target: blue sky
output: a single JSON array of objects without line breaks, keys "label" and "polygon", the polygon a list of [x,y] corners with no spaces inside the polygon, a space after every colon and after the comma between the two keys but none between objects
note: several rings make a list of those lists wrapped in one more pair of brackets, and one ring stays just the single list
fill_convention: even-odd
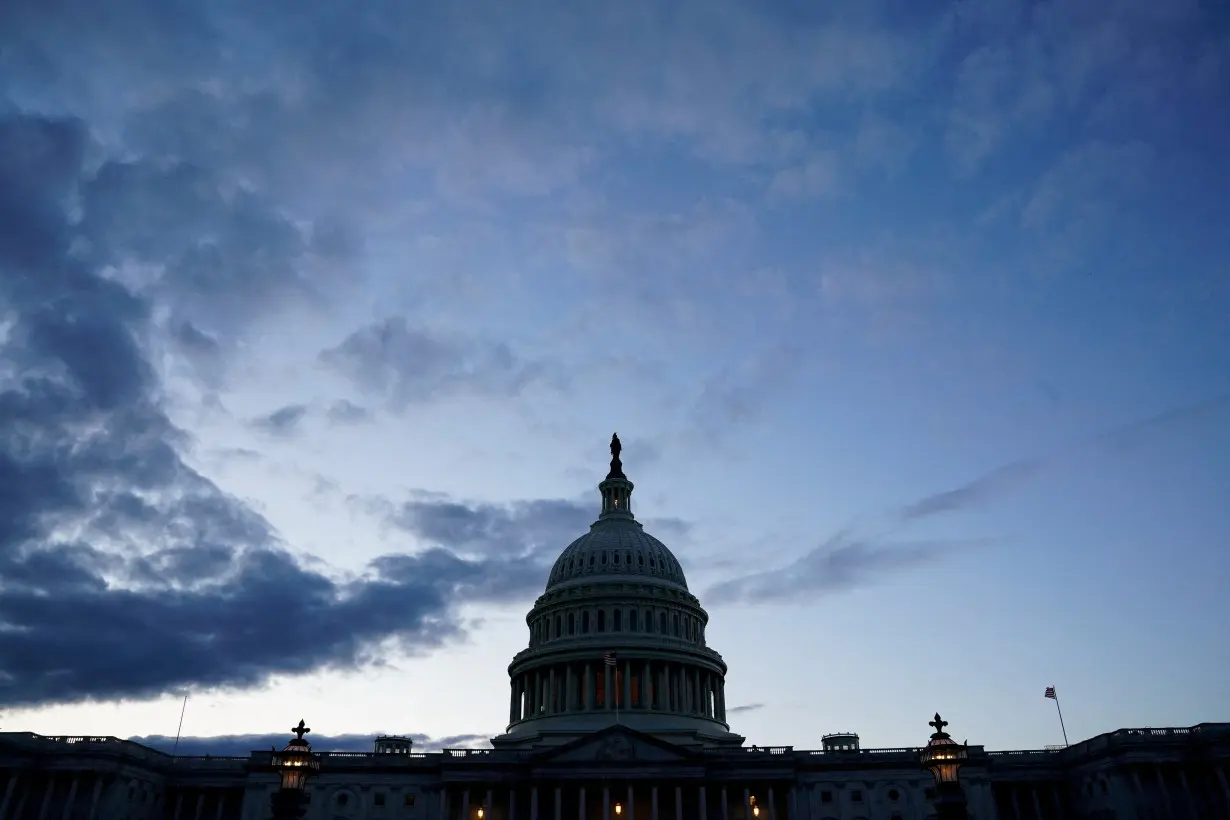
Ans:
[{"label": "blue sky", "polygon": [[1223,11],[1195,2],[997,2],[703,3],[264,3],[144,0],[15,2],[0,9],[0,511],[0,698],[4,727],[53,734],[173,735],[187,691],[186,736],[263,735],[305,718],[324,737],[413,732],[426,744],[471,742],[504,729],[508,661],[528,640],[523,619],[556,556],[596,515],[610,432],[619,431],[639,518],[674,549],[711,616],[710,641],[728,660],[732,727],[753,743],[817,747],[823,732],[857,730],[869,747],[921,744],[938,708],[961,738],[1002,749],[1062,741],[1045,685],[1058,686],[1072,740],[1120,728],[1228,720],[1230,661],[1222,651],[1230,574],[1230,242],[1220,213],[1230,182],[1230,31]]}]

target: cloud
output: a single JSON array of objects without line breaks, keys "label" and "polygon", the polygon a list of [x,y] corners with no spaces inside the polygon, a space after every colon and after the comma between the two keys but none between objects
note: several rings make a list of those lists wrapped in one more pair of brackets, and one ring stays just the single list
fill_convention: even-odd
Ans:
[{"label": "cloud", "polygon": [[333,403],[328,409],[327,414],[329,421],[335,424],[357,424],[372,420],[372,415],[370,411],[347,400],[340,400]]},{"label": "cloud", "polygon": [[280,437],[287,437],[295,434],[299,429],[301,424],[308,412],[308,406],[301,404],[291,404],[283,407],[252,422],[254,427],[270,435]]},{"label": "cloud", "polygon": [[[228,735],[177,738],[161,735],[135,736],[127,739],[169,754],[174,750],[175,754],[183,756],[249,756],[252,751],[266,751],[271,747],[283,748],[290,737],[289,733]],[[475,748],[490,748],[489,735],[464,734],[437,738],[417,733],[406,734],[394,732],[371,734],[320,735],[314,731],[308,737],[315,752],[372,752],[377,734],[394,734],[412,739],[414,752],[435,752],[444,749]]]},{"label": "cloud", "polygon": [[[560,553],[577,538],[588,532],[599,513],[595,500],[542,499],[518,501],[504,504],[466,503],[435,494],[424,494],[396,505],[382,499],[369,503],[369,507],[382,515],[387,523],[411,534],[424,543],[476,560],[499,560],[508,564],[499,592],[491,591],[491,595],[513,600],[538,594],[544,588],[549,569]],[[649,518],[642,522],[646,530],[676,542],[685,540],[692,529],[689,523],[677,517]]]},{"label": "cloud", "polygon": [[984,542],[910,541],[895,541],[862,536],[848,530],[839,532],[785,567],[746,575],[714,584],[704,594],[703,599],[714,605],[737,603],[771,603],[808,600],[876,583],[884,576],[933,563],[953,549],[979,545]]},{"label": "cloud", "polygon": [[[7,322],[0,359],[14,365],[0,373],[0,624],[0,705],[14,706],[83,700],[149,697],[180,687],[242,687],[258,685],[272,674],[361,665],[376,644],[392,640],[407,649],[437,646],[462,631],[452,608],[458,600],[504,599],[518,566],[507,558],[465,559],[440,549],[377,558],[361,576],[348,578],[307,570],[284,549],[268,522],[188,465],[179,454],[188,437],[171,422],[161,404],[161,386],[146,351],[161,300],[175,291],[197,299],[222,298],[219,268],[196,268],[188,280],[171,277],[156,287],[138,287],[112,276],[116,260],[153,242],[162,253],[176,250],[156,227],[173,228],[156,212],[152,226],[112,227],[105,242],[81,245],[82,234],[100,237],[98,219],[115,223],[118,213],[97,213],[140,194],[149,201],[181,195],[128,169],[117,172],[106,163],[93,172],[86,161],[91,145],[83,122],[13,115],[0,120],[0,307]],[[243,293],[271,297],[292,274],[256,265],[244,267]],[[76,220],[69,222],[67,207],[84,188],[93,192],[76,201]],[[257,319],[253,305],[239,313]]]},{"label": "cloud", "polygon": [[395,409],[449,395],[514,396],[533,384],[552,380],[552,368],[545,363],[521,360],[504,344],[477,340],[412,328],[404,317],[392,317],[354,331],[335,347],[321,352],[319,359],[323,364],[344,376],[368,394],[382,400]]}]

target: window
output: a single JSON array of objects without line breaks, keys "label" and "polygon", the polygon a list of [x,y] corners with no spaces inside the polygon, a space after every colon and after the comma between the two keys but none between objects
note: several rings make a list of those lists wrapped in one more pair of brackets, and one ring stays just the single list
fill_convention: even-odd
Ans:
[{"label": "window", "polygon": [[568,634],[575,634],[575,613],[568,613]]},{"label": "window", "polygon": [[381,807],[385,806],[385,794],[378,792],[374,794],[373,800],[375,807]]},{"label": "window", "polygon": [[349,795],[345,793],[341,793],[336,796],[336,803],[339,807],[343,807],[347,805],[349,801]]},{"label": "window", "polygon": [[406,807],[413,807],[415,804],[415,795],[411,794],[405,794],[403,804]]},{"label": "window", "polygon": [[667,626],[667,617],[666,613],[660,613],[659,618],[659,632],[662,634],[667,634],[668,631]]},{"label": "window", "polygon": [[833,800],[833,796],[831,791],[827,790],[823,790],[821,793],[821,803],[831,803]]},{"label": "window", "polygon": [[638,631],[638,614],[636,610],[630,610],[628,614],[628,623],[629,631],[636,632]]},{"label": "window", "polygon": [[587,611],[583,611],[581,621],[581,630],[584,635],[590,631],[590,613]]},{"label": "window", "polygon": [[554,637],[559,638],[562,634],[562,616],[558,614],[555,618],[555,630]]},{"label": "window", "polygon": [[862,802],[863,798],[861,790],[851,790],[851,802]]},{"label": "window", "polygon": [[935,796],[935,791],[934,787],[926,787],[924,791],[924,796],[927,801],[934,800]]},{"label": "window", "polygon": [[605,620],[605,610],[599,610],[597,614],[597,632],[605,632],[606,625]]},{"label": "window", "polygon": [[899,793],[897,789],[890,789],[888,792],[888,797],[890,801],[897,801],[900,797]]},{"label": "window", "polygon": [[622,610],[616,609],[613,614],[612,630],[617,632],[622,630]]}]

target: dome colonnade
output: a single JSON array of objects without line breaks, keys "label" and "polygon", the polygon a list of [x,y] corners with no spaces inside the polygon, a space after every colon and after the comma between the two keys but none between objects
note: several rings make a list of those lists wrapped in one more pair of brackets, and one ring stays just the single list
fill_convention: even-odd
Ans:
[{"label": "dome colonnade", "polygon": [[493,741],[498,746],[560,742],[617,722],[652,734],[678,736],[682,734],[706,744],[738,743],[743,739],[728,732],[724,684],[727,666],[718,653],[705,645],[708,615],[688,589],[682,566],[666,546],[644,530],[631,511],[633,484],[623,473],[618,436],[614,436],[609,475],[598,485],[603,505],[592,527],[563,551],[549,573],[546,589],[527,616],[530,643],[510,663],[509,732]]}]

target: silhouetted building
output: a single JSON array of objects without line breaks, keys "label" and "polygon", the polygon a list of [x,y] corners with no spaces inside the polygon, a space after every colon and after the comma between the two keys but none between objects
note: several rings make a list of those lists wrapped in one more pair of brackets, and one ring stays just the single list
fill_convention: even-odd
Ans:
[{"label": "silhouetted building", "polygon": [[[919,766],[918,748],[864,749],[853,732],[825,735],[821,750],[749,746],[727,725],[724,660],[706,643],[707,614],[688,587],[681,566],[667,547],[644,531],[631,512],[632,483],[623,473],[615,438],[610,472],[601,483],[602,511],[590,530],[565,549],[549,572],[546,589],[528,615],[529,645],[511,662],[508,728],[488,749],[416,753],[408,737],[378,737],[373,752],[321,752],[321,773],[309,782],[307,820],[926,820],[931,814],[932,776]],[[1185,728],[1123,729],[1059,749],[993,752],[972,745],[961,777],[975,820],[1230,820],[1230,723],[1207,723]],[[114,737],[45,737],[28,733],[0,733],[0,820],[263,820],[270,815],[270,795],[278,786],[266,750],[238,758],[173,756]]]}]

